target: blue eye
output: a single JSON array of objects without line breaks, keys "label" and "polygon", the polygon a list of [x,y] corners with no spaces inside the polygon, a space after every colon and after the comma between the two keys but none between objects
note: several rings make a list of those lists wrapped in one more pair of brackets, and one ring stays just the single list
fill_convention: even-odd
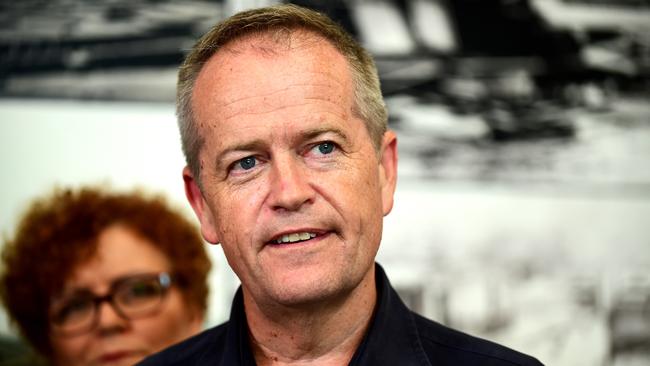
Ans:
[{"label": "blue eye", "polygon": [[238,163],[241,168],[245,170],[248,170],[253,168],[256,164],[256,159],[253,157],[248,157],[241,159]]},{"label": "blue eye", "polygon": [[318,145],[318,150],[323,154],[329,154],[333,152],[335,146],[334,145],[332,142],[323,142]]}]

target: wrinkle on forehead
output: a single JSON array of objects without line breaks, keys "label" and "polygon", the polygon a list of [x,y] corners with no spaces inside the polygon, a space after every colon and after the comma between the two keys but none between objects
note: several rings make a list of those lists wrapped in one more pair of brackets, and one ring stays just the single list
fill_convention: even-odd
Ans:
[{"label": "wrinkle on forehead", "polygon": [[[279,89],[253,96],[254,97],[272,97],[277,94],[289,91],[292,88],[298,88],[302,87],[315,89],[320,87],[325,88],[333,88],[332,84],[324,83],[326,82],[318,83],[316,82],[312,83],[300,82],[296,82]],[[221,101],[221,105],[217,104],[218,107],[224,106],[228,106],[235,103],[251,98],[250,96],[245,96],[238,98],[232,98],[228,100]],[[334,84],[339,84],[340,88],[345,88],[345,85],[339,80],[335,78],[328,81],[334,81]],[[312,74],[317,75],[322,75],[329,76],[327,73],[312,72]]]},{"label": "wrinkle on forehead", "polygon": [[[246,115],[260,115],[277,111],[283,109],[305,106],[312,104],[320,104],[320,108],[329,107],[330,112],[338,111],[341,105],[345,105],[346,102],[343,96],[332,93],[327,93],[332,87],[326,84],[297,84],[267,93],[252,95],[239,98],[233,101],[225,101],[221,104],[215,103],[214,107],[220,109],[219,118],[225,121],[237,116]],[[348,113],[352,113],[351,107],[350,110],[344,109],[339,114],[339,118],[343,118],[347,117]]]}]

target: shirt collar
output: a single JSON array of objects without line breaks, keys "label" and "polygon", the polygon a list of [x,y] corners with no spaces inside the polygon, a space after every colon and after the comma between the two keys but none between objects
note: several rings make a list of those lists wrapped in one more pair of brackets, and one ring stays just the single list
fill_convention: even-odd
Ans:
[{"label": "shirt collar", "polygon": [[375,273],[377,292],[377,303],[373,320],[366,336],[358,348],[349,365],[354,366],[360,366],[384,364],[389,365],[430,365],[422,346],[413,315],[401,300],[396,292],[392,287],[382,267],[376,263]]},{"label": "shirt collar", "polygon": [[220,365],[224,366],[229,365],[254,366],[256,365],[250,346],[250,342],[248,336],[248,327],[244,309],[243,293],[241,285],[236,292],[232,304],[230,317],[228,325],[224,348],[223,356],[221,360]]}]

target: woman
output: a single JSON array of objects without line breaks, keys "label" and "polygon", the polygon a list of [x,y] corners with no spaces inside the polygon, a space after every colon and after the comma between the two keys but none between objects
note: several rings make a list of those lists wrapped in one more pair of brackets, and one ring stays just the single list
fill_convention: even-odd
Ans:
[{"label": "woman", "polygon": [[181,215],[172,211],[161,197],[148,198],[139,193],[112,193],[99,189],[86,188],[78,190],[57,190],[50,196],[33,202],[18,225],[15,236],[6,242],[3,249],[3,273],[0,279],[0,295],[10,316],[28,342],[52,364],[64,366],[83,365],[132,365],[147,356],[200,331],[207,303],[207,274],[211,266],[202,241],[195,227]]}]

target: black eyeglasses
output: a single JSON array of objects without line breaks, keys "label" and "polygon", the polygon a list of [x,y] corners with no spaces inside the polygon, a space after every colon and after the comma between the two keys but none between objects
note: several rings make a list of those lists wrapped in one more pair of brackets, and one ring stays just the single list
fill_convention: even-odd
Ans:
[{"label": "black eyeglasses", "polygon": [[50,323],[55,333],[69,336],[82,334],[90,331],[96,327],[99,319],[99,307],[104,302],[108,302],[119,315],[127,319],[132,319],[146,317],[155,313],[159,308],[172,283],[172,277],[165,272],[157,274],[144,274],[131,276],[119,279],[112,283],[108,294],[101,296],[97,296],[88,289],[78,290],[71,294],[55,300],[50,309]]}]

